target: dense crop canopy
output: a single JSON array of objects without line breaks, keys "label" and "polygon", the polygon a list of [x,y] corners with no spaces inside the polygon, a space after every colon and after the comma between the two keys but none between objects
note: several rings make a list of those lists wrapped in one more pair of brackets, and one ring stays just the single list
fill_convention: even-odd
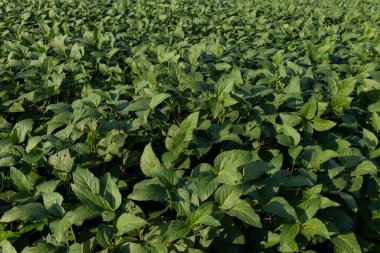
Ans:
[{"label": "dense crop canopy", "polygon": [[375,0],[260,0],[254,1],[232,0],[80,0],[0,0],[0,246],[2,252],[101,253],[233,252],[380,252],[380,183],[379,178],[380,150],[378,136],[380,129],[380,2]]}]

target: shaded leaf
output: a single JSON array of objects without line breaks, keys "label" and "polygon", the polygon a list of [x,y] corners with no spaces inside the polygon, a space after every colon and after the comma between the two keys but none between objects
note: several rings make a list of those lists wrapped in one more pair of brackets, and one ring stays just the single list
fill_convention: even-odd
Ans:
[{"label": "shaded leaf", "polygon": [[262,227],[261,221],[259,216],[254,210],[250,204],[245,200],[238,200],[236,204],[229,210],[228,209],[227,214],[238,218],[239,219],[252,226],[260,228]]},{"label": "shaded leaf", "polygon": [[298,217],[293,207],[282,197],[273,197],[269,202],[263,209],[266,212],[271,213],[278,216],[289,219],[298,220]]}]

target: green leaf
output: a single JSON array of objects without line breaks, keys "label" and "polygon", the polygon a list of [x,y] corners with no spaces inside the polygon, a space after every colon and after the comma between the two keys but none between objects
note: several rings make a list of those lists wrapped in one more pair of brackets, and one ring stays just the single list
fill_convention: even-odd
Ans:
[{"label": "green leaf", "polygon": [[185,35],[185,34],[182,28],[181,23],[178,23],[176,26],[175,30],[174,30],[173,34],[176,38],[183,39],[184,39]]},{"label": "green leaf", "polygon": [[242,83],[243,81],[240,71],[240,69],[236,66],[234,66],[231,72],[228,76],[224,76],[218,80],[216,87],[216,93],[219,98],[220,96],[221,98],[222,94],[227,94],[231,92],[235,84]]},{"label": "green leaf", "polygon": [[216,157],[214,161],[214,165],[218,172],[217,178],[218,182],[226,184],[235,185],[240,183],[242,179],[242,175],[238,170],[239,167],[250,162],[252,159],[252,153],[242,150],[232,150],[223,152]]},{"label": "green leaf", "polygon": [[165,145],[168,150],[173,154],[176,159],[179,154],[187,148],[189,144],[194,138],[193,133],[197,127],[199,115],[199,112],[194,112],[185,118],[181,123],[178,128],[175,124],[169,129],[167,138],[165,140]]},{"label": "green leaf", "polygon": [[128,197],[129,198],[133,200],[140,201],[151,201],[149,200],[156,201],[165,202],[167,197],[167,193],[164,187],[163,187],[156,181],[151,181],[145,180],[140,182],[135,185],[133,191]]},{"label": "green leaf", "polygon": [[313,152],[312,156],[311,165],[315,168],[319,168],[321,164],[322,164],[333,158],[338,156],[338,153],[332,150],[326,150],[322,151],[318,150],[314,152]]},{"label": "green leaf", "polygon": [[183,220],[171,220],[170,223],[163,236],[163,238],[165,242],[169,242],[184,238],[185,238],[188,233],[190,232],[190,228],[187,225]]},{"label": "green leaf", "polygon": [[282,252],[286,253],[291,252],[299,252],[298,246],[296,241],[294,240],[289,243],[287,244],[279,244],[281,245],[277,248],[278,252]]},{"label": "green leaf", "polygon": [[212,115],[215,120],[223,109],[223,105],[222,105],[221,101],[214,97],[209,100],[209,104]]},{"label": "green leaf", "polygon": [[279,144],[285,146],[290,147],[294,147],[295,142],[293,138],[284,134],[280,134],[276,136],[276,138]]},{"label": "green leaf", "polygon": [[121,234],[127,233],[133,230],[138,229],[148,224],[148,222],[141,218],[135,215],[128,213],[123,213],[118,219],[116,223],[116,227],[118,231],[118,235],[123,235]]},{"label": "green leaf", "polygon": [[112,240],[115,233],[115,230],[111,227],[104,224],[100,224],[97,231],[96,238],[97,242],[104,248],[108,248],[112,243]]},{"label": "green leaf", "polygon": [[35,136],[31,137],[28,141],[28,143],[25,149],[27,153],[28,153],[42,141],[44,139],[40,136]]},{"label": "green leaf", "polygon": [[109,132],[106,137],[101,139],[97,145],[96,147],[97,149],[97,153],[102,156],[105,161],[109,161],[114,157],[112,156],[117,156],[121,157],[122,148],[125,143],[126,135],[117,131],[113,131]]},{"label": "green leaf", "polygon": [[347,193],[338,191],[332,191],[332,193],[337,195],[341,197],[345,202],[349,208],[351,208],[352,211],[356,213],[358,210],[358,206],[356,201],[354,197],[351,195]]},{"label": "green leaf", "polygon": [[222,185],[215,191],[214,196],[214,197],[216,201],[219,205],[221,209],[226,210],[232,208],[239,199],[243,191],[241,187],[229,185]]},{"label": "green leaf", "polygon": [[299,144],[301,137],[299,133],[292,127],[288,125],[284,125],[283,128],[285,136],[286,135],[292,137],[294,141],[294,145],[292,146],[297,146]]},{"label": "green leaf", "polygon": [[284,125],[283,128],[283,134],[277,135],[276,137],[279,143],[280,144],[285,146],[294,147],[298,145],[300,141],[301,137],[299,133],[292,127],[288,125]]},{"label": "green leaf", "polygon": [[254,210],[250,204],[245,200],[238,200],[236,204],[229,210],[227,212],[228,215],[236,217],[241,220],[250,225],[256,227],[261,228],[262,226],[261,222],[260,217]]},{"label": "green leaf", "polygon": [[107,210],[112,211],[112,209],[110,205],[99,193],[100,190],[99,181],[89,170],[85,169],[77,168],[73,174],[73,178],[74,184],[70,184],[75,195],[87,206],[91,209],[95,211],[99,211],[99,212]]},{"label": "green leaf", "polygon": [[190,208],[190,203],[191,201],[189,193],[187,190],[180,188],[178,188],[175,192],[171,194],[171,199],[174,207],[176,211],[178,216],[187,216],[191,213]]},{"label": "green leaf", "polygon": [[339,251],[337,252],[346,253],[360,253],[362,252],[360,246],[357,241],[356,237],[354,233],[349,233],[347,234],[340,234],[337,236],[333,238],[331,238],[331,242],[335,245],[335,248]]},{"label": "green leaf", "polygon": [[195,212],[193,212],[187,217],[186,222],[189,226],[202,225],[217,226],[221,226],[220,222],[211,215],[213,212],[213,204],[211,203],[206,203],[198,208]]},{"label": "green leaf", "polygon": [[87,169],[78,168],[74,171],[73,176],[73,180],[75,185],[84,190],[89,190],[93,192],[98,193],[99,191],[99,180]]},{"label": "green leaf", "polygon": [[122,252],[129,253],[149,253],[151,252],[145,249],[144,249],[141,243],[136,243],[128,242],[126,243],[120,247],[120,251]]},{"label": "green leaf", "polygon": [[54,220],[49,223],[49,227],[56,241],[57,240],[59,242],[65,241],[69,237],[69,233],[68,230],[72,224],[69,219],[70,215],[72,215],[72,212],[68,212],[63,218],[58,220]]},{"label": "green leaf", "polygon": [[301,222],[305,222],[310,219],[316,214],[320,207],[321,203],[321,198],[319,197],[314,197],[316,198],[311,198],[304,201],[296,207],[296,210],[298,214],[298,216]]},{"label": "green leaf", "polygon": [[201,174],[197,179],[196,184],[197,190],[198,188],[198,193],[199,197],[202,202],[204,201],[212,195],[212,194],[217,188],[220,183],[218,182],[214,176],[215,175],[207,175]]},{"label": "green leaf", "polygon": [[42,193],[45,192],[53,192],[57,187],[60,183],[60,180],[51,180],[44,182],[36,186],[37,191]]},{"label": "green leaf", "polygon": [[220,71],[227,70],[231,68],[231,65],[227,63],[216,63],[218,64],[214,64],[216,65],[214,66],[216,70]]},{"label": "green leaf", "polygon": [[34,120],[32,119],[27,119],[20,121],[17,123],[16,123],[12,131],[11,136],[11,137],[15,139],[20,143],[24,142],[29,132],[30,133],[32,131],[33,127]]},{"label": "green leaf", "polygon": [[377,112],[373,112],[372,115],[372,125],[373,129],[377,132],[375,133],[379,133],[380,129],[380,117]]},{"label": "green leaf", "polygon": [[186,117],[186,119],[182,121],[179,127],[181,131],[186,133],[184,138],[183,141],[189,141],[193,140],[193,131],[196,129],[198,122],[200,112],[195,112]]},{"label": "green leaf", "polygon": [[54,220],[49,223],[49,227],[53,234],[55,238],[58,242],[64,241],[68,234],[68,232],[67,232],[71,225],[76,224],[74,225],[80,226],[83,222],[83,221],[91,219],[97,217],[99,213],[94,211],[83,205],[80,205],[80,206],[72,210],[67,212],[61,219]]},{"label": "green leaf", "polygon": [[363,137],[361,141],[361,143],[362,143],[370,149],[375,150],[378,144],[378,139],[375,134],[368,130],[364,128],[363,131]]},{"label": "green leaf", "polygon": [[294,208],[282,197],[273,197],[269,202],[263,209],[266,212],[288,219],[298,220],[298,217],[296,213]]},{"label": "green leaf", "polygon": [[368,105],[367,110],[370,112],[380,112],[380,102],[378,102]]},{"label": "green leaf", "polygon": [[171,94],[167,93],[160,93],[155,95],[154,95],[150,101],[149,105],[152,110],[153,110],[160,104],[167,99],[171,97]]},{"label": "green leaf", "polygon": [[265,173],[266,172],[274,168],[273,166],[266,162],[262,161],[256,161],[243,165],[243,175],[245,179],[255,179],[259,177]]},{"label": "green leaf", "polygon": [[22,253],[42,253],[40,252],[49,253],[55,253],[64,252],[66,249],[66,247],[64,246],[46,242],[39,242],[41,243],[36,243],[36,245],[34,246],[29,246],[23,249]]},{"label": "green leaf", "polygon": [[[95,237],[93,237],[85,241],[80,244],[76,243],[71,246],[70,245],[70,249],[69,253],[73,253],[72,252],[71,250],[75,250],[75,253],[84,252],[94,253],[95,252],[95,248],[97,244],[96,243]],[[66,248],[65,249],[66,251]]]},{"label": "green leaf", "polygon": [[308,102],[303,105],[300,110],[300,115],[310,120],[313,119],[317,111],[317,105],[318,107],[317,100],[313,95],[308,101]]},{"label": "green leaf", "polygon": [[54,168],[56,170],[64,172],[69,172],[73,169],[74,163],[74,158],[71,157],[68,149],[65,149],[51,156],[50,155],[49,162]]},{"label": "green leaf", "polygon": [[116,183],[112,178],[111,174],[108,171],[103,177],[101,180],[100,189],[100,193],[108,202],[112,208],[114,210],[118,209],[121,205],[122,197],[118,187],[117,187]]},{"label": "green leaf", "polygon": [[2,222],[12,222],[18,220],[24,220],[29,219],[33,221],[38,221],[46,218],[50,215],[49,214],[48,210],[42,204],[38,203],[29,203],[27,204],[13,207],[12,209],[5,212],[0,220]]},{"label": "green leaf", "polygon": [[318,235],[324,237],[328,239],[330,238],[329,233],[325,224],[320,220],[316,218],[311,218],[305,223],[304,223],[302,228],[301,233],[308,238],[313,237],[316,235]]},{"label": "green leaf", "polygon": [[354,176],[361,176],[369,174],[375,177],[376,177],[377,173],[377,169],[378,170],[375,164],[369,160],[364,160],[356,167],[354,171],[351,172],[351,175]]},{"label": "green leaf", "polygon": [[326,131],[334,127],[337,124],[334,122],[329,120],[318,118],[320,117],[315,117],[313,120],[313,126],[316,131]]},{"label": "green leaf", "polygon": [[342,208],[325,208],[323,212],[323,216],[328,217],[328,221],[332,222],[333,231],[339,231],[339,233],[348,233],[354,230],[355,224],[350,214],[349,214]]},{"label": "green leaf", "polygon": [[330,207],[335,207],[340,206],[340,204],[334,201],[333,201],[326,197],[322,197],[321,200],[320,209],[324,209]]},{"label": "green leaf", "polygon": [[77,59],[75,60],[80,60],[84,55],[84,47],[79,45],[80,44],[76,43],[72,46],[70,54],[71,59],[72,58]]},{"label": "green leaf", "polygon": [[42,195],[44,204],[49,213],[57,217],[62,217],[65,211],[64,210],[62,207],[63,199],[62,195],[56,192],[44,192]]},{"label": "green leaf", "polygon": [[295,161],[303,149],[303,147],[302,146],[298,146],[296,147],[292,147],[288,149],[288,152],[290,156],[293,160],[294,161]]},{"label": "green leaf", "polygon": [[282,228],[281,230],[280,239],[280,243],[286,245],[291,243],[295,239],[298,234],[300,230],[300,225],[296,223],[285,223]]},{"label": "green leaf", "polygon": [[5,167],[11,167],[11,166],[16,164],[17,163],[15,157],[11,156],[6,157],[0,158],[0,168]]},{"label": "green leaf", "polygon": [[7,253],[17,253],[17,251],[16,250],[8,240],[5,240],[0,242],[0,246],[2,250],[2,252]]},{"label": "green leaf", "polygon": [[272,247],[280,242],[280,234],[274,233],[270,231],[267,232],[267,237],[266,241],[262,241],[261,243],[265,248],[269,248]]},{"label": "green leaf", "polygon": [[12,166],[11,168],[10,166],[10,176],[13,184],[18,191],[23,192],[21,191],[30,192],[32,188],[32,186],[30,180],[19,170]]},{"label": "green leaf", "polygon": [[355,88],[356,79],[355,77],[351,77],[343,80],[338,83],[338,92],[339,96],[343,96],[345,97],[350,96],[353,91]]},{"label": "green leaf", "polygon": [[150,177],[154,177],[155,171],[159,170],[161,168],[161,164],[159,160],[154,153],[150,142],[149,144],[145,146],[143,153],[141,157],[140,163],[140,167],[142,171],[146,176]]},{"label": "green leaf", "polygon": [[72,189],[74,193],[82,203],[83,203],[88,207],[93,210],[99,212],[107,210],[112,210],[112,209],[108,202],[101,196],[97,193],[87,190],[85,190],[81,189],[78,185],[72,184]]},{"label": "green leaf", "polygon": [[288,86],[285,87],[284,92],[288,94],[294,94],[298,95],[301,94],[301,88],[300,77],[298,76],[293,76],[290,81]]}]

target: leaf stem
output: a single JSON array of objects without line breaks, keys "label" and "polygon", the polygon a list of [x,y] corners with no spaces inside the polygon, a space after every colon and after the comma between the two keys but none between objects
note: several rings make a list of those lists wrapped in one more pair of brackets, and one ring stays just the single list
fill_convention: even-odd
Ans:
[{"label": "leaf stem", "polygon": [[73,229],[71,225],[70,226],[70,231],[74,241],[74,243],[77,243],[75,234]]},{"label": "leaf stem", "polygon": [[279,230],[283,227],[283,224],[280,225],[280,226],[276,228],[273,232],[277,232]]}]

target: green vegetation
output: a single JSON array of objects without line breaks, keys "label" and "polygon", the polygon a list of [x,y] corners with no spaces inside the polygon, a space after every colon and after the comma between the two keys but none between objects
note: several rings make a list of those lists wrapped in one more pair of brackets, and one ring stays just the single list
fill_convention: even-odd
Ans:
[{"label": "green vegetation", "polygon": [[378,135],[380,130],[380,2],[376,0],[259,0],[255,1],[231,0],[79,0],[0,0],[0,247],[4,253],[84,253],[97,252],[108,253],[221,252],[332,252],[341,253],[380,252],[380,182],[378,177],[380,158]]}]

